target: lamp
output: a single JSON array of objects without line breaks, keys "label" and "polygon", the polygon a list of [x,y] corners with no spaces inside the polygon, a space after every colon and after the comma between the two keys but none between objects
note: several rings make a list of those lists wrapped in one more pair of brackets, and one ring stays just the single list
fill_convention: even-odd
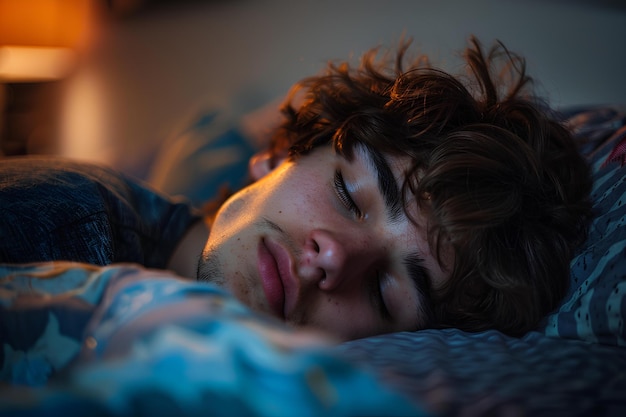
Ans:
[{"label": "lamp", "polygon": [[71,69],[75,61],[75,52],[86,44],[91,26],[91,0],[0,0],[0,81],[38,81],[63,78]]},{"label": "lamp", "polygon": [[56,122],[56,115],[50,103],[58,93],[58,82],[67,76],[76,65],[78,52],[86,46],[92,34],[94,20],[95,0],[0,0],[0,112],[0,155],[28,153],[29,143],[50,141],[42,137],[42,132],[53,130]]}]

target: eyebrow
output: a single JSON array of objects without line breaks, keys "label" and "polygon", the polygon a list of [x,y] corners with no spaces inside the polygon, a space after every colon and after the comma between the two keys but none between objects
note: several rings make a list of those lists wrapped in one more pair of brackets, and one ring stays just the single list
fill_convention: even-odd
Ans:
[{"label": "eyebrow", "polygon": [[382,196],[385,203],[387,213],[393,223],[400,219],[402,212],[401,194],[395,177],[389,165],[382,154],[373,150],[371,147],[364,145],[360,147],[364,150],[368,160],[375,170],[377,175],[378,188]]}]

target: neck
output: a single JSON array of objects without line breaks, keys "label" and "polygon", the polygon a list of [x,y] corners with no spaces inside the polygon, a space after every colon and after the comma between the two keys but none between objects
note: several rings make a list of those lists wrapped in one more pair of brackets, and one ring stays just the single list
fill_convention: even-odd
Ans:
[{"label": "neck", "polygon": [[168,269],[173,271],[179,276],[195,280],[197,279],[197,267],[199,259],[209,236],[209,226],[206,220],[200,220],[191,226],[177,245],[167,265]]}]

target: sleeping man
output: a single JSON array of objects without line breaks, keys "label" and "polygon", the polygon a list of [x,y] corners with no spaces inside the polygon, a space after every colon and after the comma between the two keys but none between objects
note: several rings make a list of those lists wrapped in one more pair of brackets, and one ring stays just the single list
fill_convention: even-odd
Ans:
[{"label": "sleeping man", "polygon": [[530,93],[523,60],[499,45],[486,52],[475,39],[465,52],[468,76],[453,76],[432,67],[422,56],[413,61],[406,58],[408,45],[402,45],[394,56],[379,57],[374,49],[365,55],[359,66],[329,64],[326,72],[297,83],[283,106],[284,123],[274,132],[272,145],[250,160],[251,184],[232,195],[216,212],[199,217],[186,204],[163,197],[111,170],[58,159],[36,158],[6,159],[0,165],[0,263],[17,263],[68,260],[100,265],[132,261],[150,268],[170,268],[180,275],[224,286],[251,309],[270,314],[289,324],[325,330],[343,340],[396,331],[452,327],[474,332],[491,328],[516,336],[533,329],[566,293],[572,253],[585,237],[590,214],[588,167],[576,149],[569,134]]}]

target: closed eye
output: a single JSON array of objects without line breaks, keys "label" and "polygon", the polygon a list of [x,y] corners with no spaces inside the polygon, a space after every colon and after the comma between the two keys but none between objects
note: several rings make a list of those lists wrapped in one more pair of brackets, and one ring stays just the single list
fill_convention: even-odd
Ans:
[{"label": "closed eye", "polygon": [[381,276],[380,272],[376,272],[376,278],[373,283],[373,288],[372,293],[374,297],[373,302],[377,307],[379,311],[380,316],[384,319],[390,321],[391,319],[391,315],[386,305],[383,294],[383,287],[385,284],[384,280],[387,278]]},{"label": "closed eye", "polygon": [[346,186],[345,181],[342,174],[340,170],[336,170],[334,176],[334,186],[335,192],[343,206],[350,212],[359,220],[363,218],[363,214],[359,207],[354,201],[351,195]]}]

